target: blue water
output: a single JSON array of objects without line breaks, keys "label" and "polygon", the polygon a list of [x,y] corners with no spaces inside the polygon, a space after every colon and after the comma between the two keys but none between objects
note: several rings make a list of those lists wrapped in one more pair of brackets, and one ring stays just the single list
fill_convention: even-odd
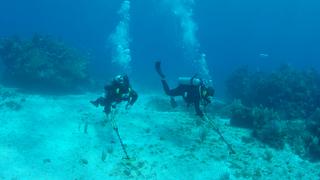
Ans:
[{"label": "blue water", "polygon": [[[32,38],[35,34],[49,35],[66,43],[62,45],[49,38],[42,43],[41,38],[19,44],[23,50],[10,45],[4,54],[0,47],[0,179],[114,179],[198,179],[320,179],[320,131],[320,93],[320,83],[318,74],[294,70],[312,68],[320,71],[320,0],[0,0],[0,46],[3,38],[17,36],[25,39]],[[217,97],[204,111],[204,115],[201,119],[195,116],[194,107],[186,108],[181,100],[177,98],[178,108],[172,108],[163,92],[159,78],[154,69],[155,60],[161,60],[170,87],[175,87],[178,76],[192,76],[196,73],[212,78]],[[132,87],[139,95],[138,100],[131,109],[125,109],[123,103],[106,118],[102,107],[95,107],[89,102],[99,97],[104,85],[118,73],[128,73]],[[89,79],[76,64],[83,58],[66,47],[74,47],[89,59]],[[234,75],[226,86],[226,81],[237,68],[244,66],[257,73],[241,73]],[[130,162],[123,161],[118,136],[131,157]],[[272,72],[285,63],[295,68],[284,68],[275,75],[260,72]],[[227,95],[240,100],[229,104]],[[238,154],[227,154],[232,146]],[[12,84],[17,85],[18,89],[10,89]],[[20,72],[28,67],[30,71]],[[113,130],[119,131],[116,137]],[[10,84],[9,80],[18,81]]]},{"label": "blue water", "polygon": [[[238,1],[234,0],[223,1],[215,0],[202,0],[195,2],[193,20],[198,26],[197,37],[199,41],[201,51],[206,53],[210,72],[218,89],[222,89],[225,78],[236,67],[249,65],[252,69],[265,70],[272,70],[285,62],[297,67],[312,67],[320,69],[320,32],[320,3],[315,0],[284,0],[280,1],[272,0],[257,1],[253,0]],[[91,54],[91,75],[103,79],[120,71],[111,65],[111,47],[108,43],[108,38],[119,21],[118,10],[122,1],[106,0],[87,1],[83,0],[61,0],[49,1],[32,0],[26,1],[18,0],[0,1],[0,37],[15,35],[28,37],[35,33],[48,34],[55,36],[80,49]],[[186,57],[180,41],[181,30],[178,21],[162,2],[154,0],[136,0],[131,3],[130,37],[131,41],[130,45],[132,56],[132,78],[138,81],[142,79],[146,87],[155,89],[160,87],[153,69],[153,63],[155,59],[161,59],[169,77],[173,79],[182,74],[194,74],[190,69],[190,65],[186,64]],[[261,57],[261,54],[267,54],[269,57]],[[149,74],[146,80],[145,74]],[[178,66],[182,68],[172,68]]]}]

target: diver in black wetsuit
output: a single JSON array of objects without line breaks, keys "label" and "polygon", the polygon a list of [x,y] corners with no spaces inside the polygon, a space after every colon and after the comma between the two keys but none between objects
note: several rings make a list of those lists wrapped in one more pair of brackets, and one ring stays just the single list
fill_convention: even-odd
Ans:
[{"label": "diver in black wetsuit", "polygon": [[157,61],[155,65],[156,70],[157,72],[161,78],[162,85],[164,90],[167,95],[171,96],[171,104],[176,107],[175,103],[176,104],[173,98],[175,96],[182,96],[188,105],[193,104],[194,104],[195,110],[197,114],[201,117],[205,116],[204,115],[200,108],[200,104],[203,103],[203,105],[207,105],[211,102],[210,97],[214,97],[215,90],[211,87],[206,86],[204,82],[200,79],[195,76],[191,78],[185,78],[181,80],[185,82],[184,83],[180,83],[179,86],[173,89],[170,89],[165,79],[165,75],[162,73],[161,69],[161,65],[159,61]]},{"label": "diver in black wetsuit", "polygon": [[104,111],[108,117],[109,113],[110,114],[112,108],[116,108],[116,104],[121,103],[119,102],[127,101],[126,109],[130,108],[136,101],[138,97],[137,93],[132,89],[127,75],[119,75],[114,78],[110,84],[105,86],[105,96],[99,98],[94,101],[89,101],[98,108],[99,104],[100,106],[104,106]]}]

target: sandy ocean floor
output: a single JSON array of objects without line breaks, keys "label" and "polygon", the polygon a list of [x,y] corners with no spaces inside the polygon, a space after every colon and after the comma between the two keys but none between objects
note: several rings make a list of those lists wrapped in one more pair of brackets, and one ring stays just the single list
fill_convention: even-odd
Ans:
[{"label": "sandy ocean floor", "polygon": [[128,111],[122,110],[117,114],[116,118],[120,133],[131,160],[126,160],[117,137],[113,130],[110,122],[103,123],[105,117],[102,108],[96,108],[88,102],[101,94],[90,94],[63,96],[50,96],[28,95],[2,88],[0,92],[0,180],[15,179],[70,179],[74,180],[99,179],[164,179],[168,180],[185,179],[206,179],[210,180],[221,179],[320,179],[320,163],[312,163],[302,159],[292,153],[289,148],[279,151],[270,148],[251,138],[249,130],[229,126],[229,120],[215,117],[211,114],[208,115],[219,127],[227,140],[232,144],[236,154],[230,154],[227,147],[216,133],[205,123],[201,123],[194,114],[192,106],[188,110],[183,104],[175,109],[171,109],[168,98],[161,95],[141,94],[137,103]]}]

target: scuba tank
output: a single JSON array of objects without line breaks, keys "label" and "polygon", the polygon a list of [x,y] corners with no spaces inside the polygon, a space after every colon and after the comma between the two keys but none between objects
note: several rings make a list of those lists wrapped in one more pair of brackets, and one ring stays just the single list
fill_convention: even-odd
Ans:
[{"label": "scuba tank", "polygon": [[196,79],[196,75],[192,77],[180,77],[179,76],[178,81],[180,85],[185,85],[198,86],[202,84],[203,83],[201,79],[197,78]]}]

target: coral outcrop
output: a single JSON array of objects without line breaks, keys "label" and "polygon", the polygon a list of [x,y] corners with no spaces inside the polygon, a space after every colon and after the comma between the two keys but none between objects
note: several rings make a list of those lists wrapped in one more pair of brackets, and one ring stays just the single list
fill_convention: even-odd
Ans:
[{"label": "coral outcrop", "polygon": [[23,104],[26,100],[25,98],[18,95],[17,94],[15,91],[15,90],[2,87],[1,85],[0,87],[0,110],[2,109],[14,111],[19,111],[22,109],[23,105]]},{"label": "coral outcrop", "polygon": [[88,78],[88,58],[87,58],[74,49],[67,46],[66,44],[51,37],[47,36],[34,35],[31,40],[24,40],[17,37],[12,37],[4,39],[0,41],[0,58],[4,66],[4,72],[3,76],[5,82],[27,89],[33,88],[31,89],[60,90],[69,90],[85,83]]},{"label": "coral outcrop", "polygon": [[252,129],[252,135],[262,142],[272,147],[279,149],[283,148],[285,144],[289,144],[292,150],[301,156],[306,157],[312,160],[320,160],[320,76],[318,72],[314,70],[297,70],[290,66],[283,66],[273,73],[251,72],[246,68],[239,69],[234,72],[227,81],[227,88],[229,96],[234,99],[233,103],[229,106],[230,125],[248,128]]},{"label": "coral outcrop", "polygon": [[282,118],[286,119],[307,118],[320,106],[320,76],[317,71],[310,69],[312,70],[301,71],[290,66],[286,65],[274,72],[269,74],[261,72],[251,72],[246,68],[237,69],[226,82],[228,95],[233,99],[239,99],[247,106],[253,107],[261,105],[276,110]]}]

